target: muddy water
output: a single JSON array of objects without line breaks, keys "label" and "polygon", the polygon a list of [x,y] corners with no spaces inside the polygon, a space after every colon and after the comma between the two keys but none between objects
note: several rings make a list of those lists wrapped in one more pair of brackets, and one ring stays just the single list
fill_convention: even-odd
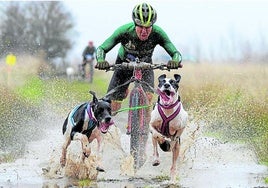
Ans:
[{"label": "muddy water", "polygon": [[[48,122],[41,140],[29,143],[24,157],[17,160],[13,163],[0,164],[0,187],[77,187],[82,186],[78,179],[83,179],[87,176],[97,179],[89,184],[87,181],[84,187],[115,188],[125,187],[129,188],[144,187],[218,187],[262,187],[268,187],[263,182],[263,177],[268,177],[267,167],[258,165],[254,152],[247,147],[243,145],[227,143],[222,143],[216,139],[202,136],[202,125],[189,124],[182,136],[182,145],[180,157],[180,161],[178,161],[178,176],[176,184],[172,184],[168,181],[169,171],[171,163],[171,154],[160,152],[160,156],[161,164],[157,167],[152,167],[152,147],[150,137],[147,148],[147,160],[144,166],[135,174],[132,168],[133,161],[129,154],[129,137],[125,133],[124,122],[126,122],[127,114],[121,113],[115,117],[116,126],[111,129],[104,137],[103,165],[106,171],[98,174],[95,169],[98,160],[93,152],[92,156],[81,163],[80,154],[81,145],[77,142],[72,142],[68,150],[68,159],[66,168],[61,168],[59,164],[60,150],[62,139],[61,127],[64,117],[53,118],[53,122]],[[96,143],[92,142],[93,151],[96,149]]]}]

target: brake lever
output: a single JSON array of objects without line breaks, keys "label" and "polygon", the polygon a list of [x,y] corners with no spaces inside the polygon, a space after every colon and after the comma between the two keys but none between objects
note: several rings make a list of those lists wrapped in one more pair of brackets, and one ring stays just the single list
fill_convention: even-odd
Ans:
[{"label": "brake lever", "polygon": [[170,68],[169,68],[164,65],[160,65],[159,68],[161,70],[165,70],[170,71]]},{"label": "brake lever", "polygon": [[105,73],[106,72],[114,70],[114,66],[110,66],[110,67],[105,69]]}]

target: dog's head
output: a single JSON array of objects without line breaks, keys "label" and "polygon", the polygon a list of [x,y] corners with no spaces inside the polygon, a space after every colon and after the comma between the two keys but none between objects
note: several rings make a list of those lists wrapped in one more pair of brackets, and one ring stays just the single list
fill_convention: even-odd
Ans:
[{"label": "dog's head", "polygon": [[160,98],[161,102],[165,105],[169,105],[173,103],[174,101],[179,100],[180,100],[177,91],[178,93],[179,84],[181,77],[179,74],[174,74],[174,79],[170,78],[166,78],[166,76],[164,73],[162,76],[161,74],[158,78],[159,83],[158,84],[158,91]]},{"label": "dog's head", "polygon": [[93,113],[99,124],[98,127],[101,132],[105,134],[108,130],[110,126],[114,124],[111,114],[111,100],[107,98],[103,98],[99,99],[96,97],[95,92],[91,91],[90,92],[93,96],[93,100],[91,103]]}]

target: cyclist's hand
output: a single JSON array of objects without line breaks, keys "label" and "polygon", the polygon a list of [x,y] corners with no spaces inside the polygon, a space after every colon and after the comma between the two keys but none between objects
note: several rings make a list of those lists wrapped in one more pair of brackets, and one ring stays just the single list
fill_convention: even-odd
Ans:
[{"label": "cyclist's hand", "polygon": [[181,62],[170,60],[169,60],[167,64],[167,68],[170,69],[175,69],[182,68],[182,66]]},{"label": "cyclist's hand", "polygon": [[95,67],[96,68],[101,70],[105,70],[109,69],[110,66],[109,63],[105,60],[101,62],[97,62],[97,63]]}]

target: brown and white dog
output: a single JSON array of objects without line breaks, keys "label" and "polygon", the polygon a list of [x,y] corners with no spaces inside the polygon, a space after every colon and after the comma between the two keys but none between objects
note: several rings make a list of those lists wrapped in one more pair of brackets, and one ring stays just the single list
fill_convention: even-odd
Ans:
[{"label": "brown and white dog", "polygon": [[177,74],[173,74],[175,79],[167,78],[165,74],[158,77],[159,84],[158,85],[158,95],[159,93],[158,101],[155,106],[151,114],[151,119],[149,124],[152,135],[153,149],[153,155],[154,159],[153,162],[153,166],[157,166],[160,164],[159,155],[158,151],[157,144],[158,143],[161,149],[166,152],[172,151],[172,163],[170,171],[170,180],[175,182],[177,164],[176,163],[179,155],[180,145],[180,137],[187,123],[188,119],[188,113],[184,110],[178,93],[179,83],[181,76]]},{"label": "brown and white dog", "polygon": [[[62,155],[60,159],[61,166],[65,166],[66,162],[66,157],[67,149],[70,144],[72,140],[80,140],[82,145],[82,153],[83,151],[82,157],[83,161],[86,157],[89,157],[91,153],[91,147],[90,143],[96,138],[98,145],[98,155],[102,156],[101,155],[102,149],[102,138],[101,133],[107,133],[108,129],[113,123],[111,116],[111,100],[103,98],[98,100],[94,92],[90,91],[93,96],[92,102],[86,102],[77,106],[70,111],[67,117],[64,122],[62,130],[65,140],[62,146]],[[99,171],[104,171],[104,169],[98,166],[97,169]]]}]

